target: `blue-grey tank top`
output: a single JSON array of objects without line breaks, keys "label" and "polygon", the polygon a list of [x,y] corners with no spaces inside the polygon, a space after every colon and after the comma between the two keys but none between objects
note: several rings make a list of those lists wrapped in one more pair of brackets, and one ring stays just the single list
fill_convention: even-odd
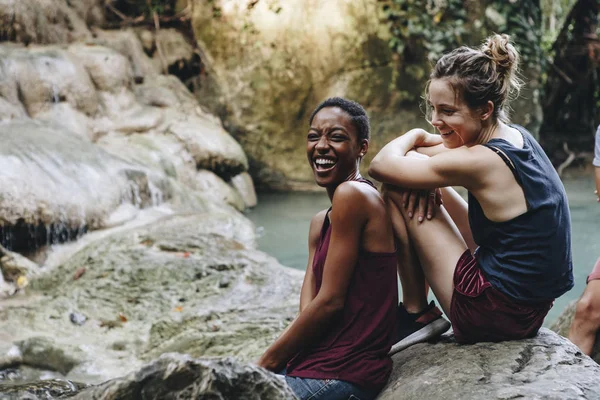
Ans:
[{"label": "blue-grey tank top", "polygon": [[524,145],[522,149],[517,148],[504,139],[492,139],[484,145],[494,151],[505,161],[523,190],[527,204],[527,212],[505,222],[493,222],[486,217],[477,199],[470,192],[468,196],[470,226],[475,241],[478,246],[475,256],[485,276],[494,287],[515,300],[527,303],[541,302],[555,299],[573,287],[570,214],[565,189],[554,168],[541,147],[526,129],[517,125],[510,125],[523,133]]}]

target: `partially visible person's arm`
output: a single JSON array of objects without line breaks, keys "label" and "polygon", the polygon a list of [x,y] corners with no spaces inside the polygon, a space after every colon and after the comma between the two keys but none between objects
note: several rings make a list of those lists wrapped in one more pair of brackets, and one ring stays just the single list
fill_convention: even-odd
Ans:
[{"label": "partially visible person's arm", "polygon": [[596,132],[595,137],[594,155],[593,164],[595,168],[595,181],[597,201],[600,202],[600,125],[599,125]]},{"label": "partially visible person's arm", "polygon": [[337,188],[332,201],[332,209],[330,216],[332,227],[332,232],[323,274],[322,284],[319,292],[292,323],[290,327],[270,346],[259,360],[258,365],[272,371],[278,371],[296,354],[304,348],[311,345],[329,329],[334,316],[343,310],[350,281],[358,258],[361,235],[367,220],[363,195],[350,183],[344,183]]},{"label": "partially visible person's arm", "polygon": [[595,192],[598,198],[597,201],[600,202],[600,167],[595,167],[595,180],[596,192]]},{"label": "partially visible person's arm", "polygon": [[316,292],[315,281],[312,266],[315,252],[318,242],[322,226],[328,210],[323,210],[315,215],[311,220],[309,231],[308,242],[309,253],[307,266],[301,290],[300,303],[299,311],[301,312],[314,299]]},{"label": "partially visible person's arm", "polygon": [[488,171],[490,158],[488,154],[475,147],[471,148],[462,147],[440,152],[428,158],[414,158],[406,155],[413,147],[418,148],[437,145],[440,139],[438,135],[433,135],[421,130],[413,130],[389,143],[377,154],[370,164],[369,173],[373,178],[383,183],[405,188],[418,189],[431,189],[448,186],[462,186],[468,189],[478,187]]}]

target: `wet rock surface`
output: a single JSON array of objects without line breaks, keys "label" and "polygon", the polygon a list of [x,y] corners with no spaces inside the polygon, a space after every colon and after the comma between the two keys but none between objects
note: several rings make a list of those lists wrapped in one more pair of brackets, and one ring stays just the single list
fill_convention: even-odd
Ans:
[{"label": "wet rock surface", "polygon": [[482,399],[552,399],[600,399],[600,366],[591,359],[580,352],[578,348],[564,338],[543,327],[535,338],[519,341],[495,343],[483,343],[472,345],[457,345],[450,336],[445,336],[443,340],[436,344],[420,344],[409,348],[393,356],[394,368],[390,381],[378,398],[382,400],[437,399],[477,400]]},{"label": "wet rock surface", "polygon": [[[255,243],[254,228],[248,220],[234,210],[202,213],[174,214],[142,227],[122,231],[92,242],[48,274],[42,275],[33,281],[27,291],[26,304],[19,306],[22,296],[0,306],[0,348],[13,355],[0,365],[29,365],[60,372],[67,380],[95,383],[123,375],[166,352],[181,352],[195,356],[234,356],[243,361],[254,361],[295,315],[302,277],[302,272],[283,267],[270,257],[254,249]],[[80,325],[70,322],[73,312],[86,316],[86,322]]]}]

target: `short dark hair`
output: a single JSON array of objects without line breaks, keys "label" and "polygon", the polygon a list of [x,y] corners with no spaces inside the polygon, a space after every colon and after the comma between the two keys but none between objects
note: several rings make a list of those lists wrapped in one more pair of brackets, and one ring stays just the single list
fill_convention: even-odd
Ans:
[{"label": "short dark hair", "polygon": [[311,124],[316,114],[324,108],[333,107],[338,107],[350,116],[351,120],[357,131],[359,140],[370,139],[370,126],[369,119],[364,108],[359,103],[339,97],[333,97],[327,99],[318,105],[312,113],[309,120],[309,124]]}]

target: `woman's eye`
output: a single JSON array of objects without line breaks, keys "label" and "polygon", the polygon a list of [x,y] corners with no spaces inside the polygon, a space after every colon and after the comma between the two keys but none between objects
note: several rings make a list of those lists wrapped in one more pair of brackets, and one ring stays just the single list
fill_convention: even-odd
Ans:
[{"label": "woman's eye", "polygon": [[310,141],[314,141],[318,140],[318,135],[313,133],[309,133],[307,136],[307,140]]},{"label": "woman's eye", "polygon": [[337,141],[337,142],[345,140],[345,136],[343,135],[333,135],[332,138],[333,141]]},{"label": "woman's eye", "polygon": [[447,115],[452,115],[454,112],[454,110],[448,109],[443,109],[442,112],[443,113]]}]

